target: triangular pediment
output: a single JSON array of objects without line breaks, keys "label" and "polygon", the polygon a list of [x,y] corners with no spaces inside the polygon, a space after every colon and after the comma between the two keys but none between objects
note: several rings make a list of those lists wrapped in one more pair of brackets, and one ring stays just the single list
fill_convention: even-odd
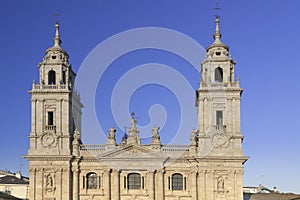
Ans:
[{"label": "triangular pediment", "polygon": [[167,158],[158,151],[154,151],[151,149],[138,145],[130,144],[132,145],[129,145],[118,147],[107,152],[106,152],[98,157],[101,159],[105,159],[120,158],[120,159],[141,158],[139,159],[145,158],[152,159],[150,158],[157,159],[163,159]]},{"label": "triangular pediment", "polygon": [[99,155],[98,159],[105,165],[109,166],[111,168],[124,169],[128,169],[132,170],[133,169],[141,170],[150,169],[161,169],[168,158],[168,157],[160,153],[160,151],[153,150],[148,147],[132,144],[129,145],[121,146],[116,147],[116,148],[106,152],[101,155]]}]

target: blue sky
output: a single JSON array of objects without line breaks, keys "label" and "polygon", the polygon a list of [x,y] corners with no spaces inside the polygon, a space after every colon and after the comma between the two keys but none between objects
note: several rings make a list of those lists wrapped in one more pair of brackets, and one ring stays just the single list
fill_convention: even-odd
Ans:
[{"label": "blue sky", "polygon": [[[138,0],[118,1],[114,0],[100,1],[32,1],[2,0],[0,8],[1,31],[0,35],[1,81],[1,145],[0,149],[1,155],[0,169],[19,170],[21,165],[24,174],[27,169],[27,162],[21,156],[26,154],[29,144],[28,136],[30,131],[30,97],[28,93],[33,79],[39,79],[37,66],[45,54],[45,50],[53,44],[55,16],[56,8],[60,8],[60,19],[62,46],[70,55],[70,61],[75,72],[79,71],[82,63],[93,49],[102,42],[115,35],[124,31],[144,27],[158,27],[170,29],[184,34],[206,47],[211,44],[214,27],[214,12],[215,0],[191,0],[187,1],[171,0],[159,0],[145,1]],[[244,185],[251,186],[262,184],[270,187],[277,186],[280,191],[300,193],[300,159],[298,155],[300,151],[300,133],[298,125],[300,124],[300,89],[299,78],[300,70],[299,63],[300,1],[294,0],[279,1],[267,0],[261,1],[221,0],[221,25],[222,41],[230,46],[233,59],[237,62],[236,73],[240,78],[241,87],[245,90],[242,97],[242,132],[244,136],[244,152],[250,158],[245,165]],[[109,89],[125,72],[137,65],[148,63],[160,63],[173,67],[187,78],[193,89],[197,89],[200,76],[192,66],[180,57],[161,50],[146,49],[130,52],[115,60],[107,69],[99,82],[95,97],[95,107],[100,126],[106,131],[115,123],[109,104],[112,93]],[[176,132],[181,115],[176,96],[168,88],[153,84],[141,87],[131,97],[128,110],[135,111],[140,125],[149,125],[148,111],[151,105],[162,104],[165,110],[158,111],[167,114],[166,124],[161,131],[163,141],[168,143],[170,139],[167,133]],[[129,124],[125,119],[124,126]],[[188,138],[190,130],[186,130]]]}]

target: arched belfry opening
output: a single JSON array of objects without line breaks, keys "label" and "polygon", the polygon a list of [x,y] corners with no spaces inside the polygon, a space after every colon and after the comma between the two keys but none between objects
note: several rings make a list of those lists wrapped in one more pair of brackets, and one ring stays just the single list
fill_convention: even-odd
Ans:
[{"label": "arched belfry opening", "polygon": [[221,67],[217,67],[215,70],[215,82],[223,82],[223,69]]},{"label": "arched belfry opening", "polygon": [[54,70],[50,70],[48,73],[48,85],[55,85],[56,83],[56,74]]}]

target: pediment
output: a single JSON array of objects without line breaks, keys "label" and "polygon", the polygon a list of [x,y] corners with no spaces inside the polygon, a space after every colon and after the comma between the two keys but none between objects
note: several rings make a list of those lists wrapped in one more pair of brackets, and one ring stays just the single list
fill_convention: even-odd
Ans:
[{"label": "pediment", "polygon": [[154,170],[161,169],[168,158],[168,157],[162,154],[158,151],[153,150],[148,147],[132,144],[129,145],[116,147],[116,148],[106,152],[99,156],[98,158],[102,163],[110,168],[114,169],[131,170],[147,170],[152,169]]},{"label": "pediment", "polygon": [[99,156],[99,159],[127,159],[125,160],[132,159],[166,159],[166,156],[165,156],[158,151],[154,151],[151,149],[147,149],[149,148],[133,144],[129,145],[118,147],[115,149],[113,149]]}]

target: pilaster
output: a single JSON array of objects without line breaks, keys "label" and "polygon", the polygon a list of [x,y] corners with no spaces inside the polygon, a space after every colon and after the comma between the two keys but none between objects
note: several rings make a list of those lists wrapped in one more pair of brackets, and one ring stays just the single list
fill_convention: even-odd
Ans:
[{"label": "pilaster", "polygon": [[73,171],[73,200],[79,200],[79,171],[80,170],[76,169],[71,170]]},{"label": "pilaster", "polygon": [[110,171],[112,170],[108,169],[105,169],[104,174],[104,188],[105,200],[110,200],[111,198],[111,175]]},{"label": "pilaster", "polygon": [[118,169],[113,169],[113,180],[112,191],[113,189],[112,194],[112,199],[116,200],[120,200],[120,170]]},{"label": "pilaster", "polygon": [[154,200],[155,200],[155,189],[156,191],[155,184],[155,180],[154,182],[155,178],[154,172],[155,171],[152,170],[148,171],[147,175],[148,181],[148,187],[149,199]]},{"label": "pilaster", "polygon": [[198,191],[197,176],[197,172],[196,170],[192,170],[192,173],[191,171],[189,175],[190,181],[191,181],[189,185],[190,187],[191,195],[193,200],[198,200]]},{"label": "pilaster", "polygon": [[159,170],[157,173],[157,191],[156,189],[157,193],[157,200],[162,200],[166,199],[164,197],[165,186],[164,185],[164,173],[165,171],[163,170]]}]

